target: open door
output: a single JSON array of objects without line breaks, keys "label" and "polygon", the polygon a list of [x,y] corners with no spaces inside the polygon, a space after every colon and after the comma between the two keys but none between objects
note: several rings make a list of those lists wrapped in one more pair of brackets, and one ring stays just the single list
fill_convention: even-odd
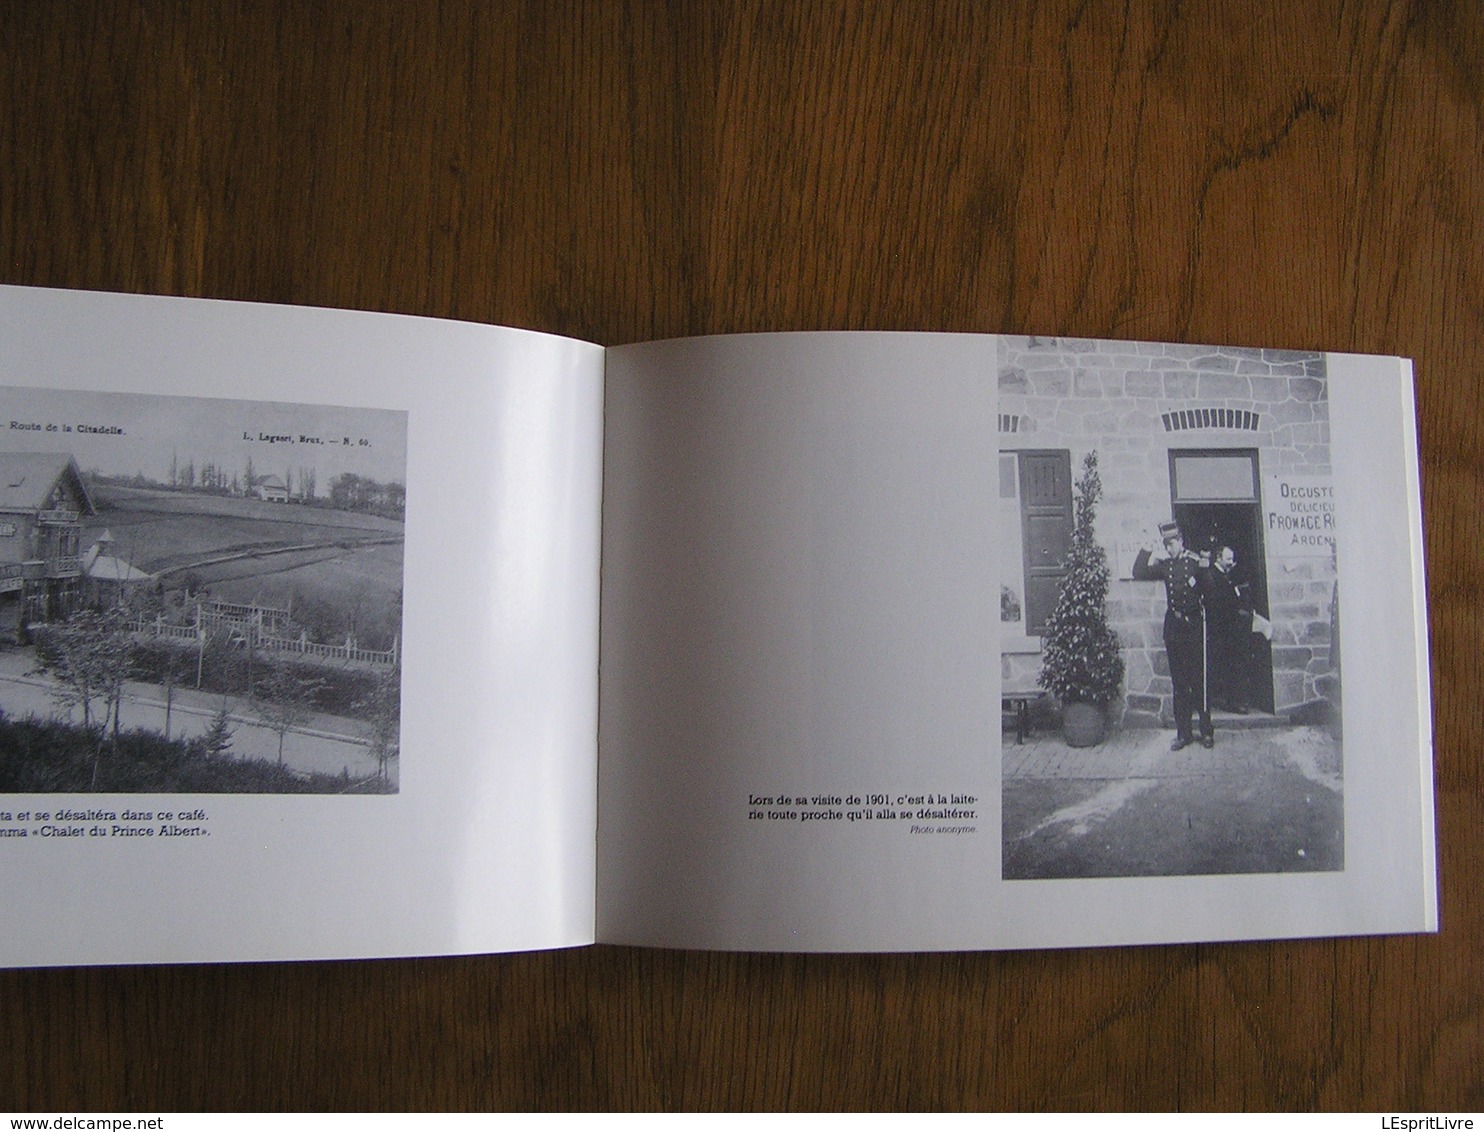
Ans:
[{"label": "open door", "polygon": [[[1259,452],[1255,449],[1172,449],[1169,453],[1172,508],[1174,518],[1180,525],[1189,551],[1214,554],[1220,546],[1230,546],[1235,553],[1238,578],[1248,584],[1249,600],[1258,613],[1269,614],[1259,483]],[[1271,644],[1258,634],[1250,634],[1245,648],[1238,652],[1239,666],[1234,679],[1251,708],[1271,713],[1275,710]]]}]

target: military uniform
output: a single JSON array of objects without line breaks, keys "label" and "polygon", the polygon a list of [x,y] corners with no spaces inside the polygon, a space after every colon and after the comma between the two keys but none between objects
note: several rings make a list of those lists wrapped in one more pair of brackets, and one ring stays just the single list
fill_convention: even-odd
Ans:
[{"label": "military uniform", "polygon": [[1162,580],[1165,585],[1167,601],[1163,632],[1173,690],[1173,704],[1178,746],[1189,744],[1194,738],[1192,719],[1198,715],[1201,739],[1209,745],[1214,735],[1205,689],[1205,600],[1207,571],[1194,554],[1183,552],[1177,556],[1151,562],[1150,550],[1141,550],[1134,564],[1132,575],[1136,580]]}]

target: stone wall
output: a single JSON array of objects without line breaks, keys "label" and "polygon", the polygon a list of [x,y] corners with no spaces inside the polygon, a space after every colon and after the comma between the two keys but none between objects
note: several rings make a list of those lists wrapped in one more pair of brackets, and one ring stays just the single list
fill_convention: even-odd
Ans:
[{"label": "stone wall", "polygon": [[[1114,719],[1129,725],[1168,726],[1171,720],[1171,684],[1162,642],[1163,592],[1159,584],[1129,580],[1133,555],[1171,514],[1169,452],[1173,449],[1258,449],[1265,509],[1270,475],[1328,476],[1330,472],[1328,411],[1324,354],[1319,353],[1052,338],[1006,338],[1001,346],[999,376],[1000,449],[1069,449],[1074,482],[1086,452],[1097,450],[1104,493],[1095,528],[1115,574],[1109,597],[1110,619],[1124,646],[1127,670],[1124,700],[1114,705]],[[1330,658],[1330,618],[1335,572],[1332,552],[1289,557],[1268,544],[1265,557],[1271,620],[1275,710],[1286,715],[1337,696]],[[1033,682],[1038,656],[1009,647],[1002,663],[1006,681]]]}]

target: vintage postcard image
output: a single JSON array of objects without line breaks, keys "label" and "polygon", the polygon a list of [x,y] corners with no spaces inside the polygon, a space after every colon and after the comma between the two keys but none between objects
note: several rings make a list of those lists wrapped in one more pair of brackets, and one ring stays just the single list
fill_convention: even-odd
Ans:
[{"label": "vintage postcard image", "polygon": [[0,793],[386,793],[398,790],[407,414],[396,411],[169,396],[0,388]]}]

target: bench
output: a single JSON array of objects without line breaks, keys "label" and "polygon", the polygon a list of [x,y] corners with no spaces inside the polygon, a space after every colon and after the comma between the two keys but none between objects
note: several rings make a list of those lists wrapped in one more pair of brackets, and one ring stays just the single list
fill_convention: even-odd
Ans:
[{"label": "bench", "polygon": [[1017,737],[1017,744],[1023,744],[1024,738],[1031,731],[1030,713],[1031,705],[1046,693],[1037,685],[1003,685],[1002,690],[1002,727],[1007,717],[1013,719]]}]

